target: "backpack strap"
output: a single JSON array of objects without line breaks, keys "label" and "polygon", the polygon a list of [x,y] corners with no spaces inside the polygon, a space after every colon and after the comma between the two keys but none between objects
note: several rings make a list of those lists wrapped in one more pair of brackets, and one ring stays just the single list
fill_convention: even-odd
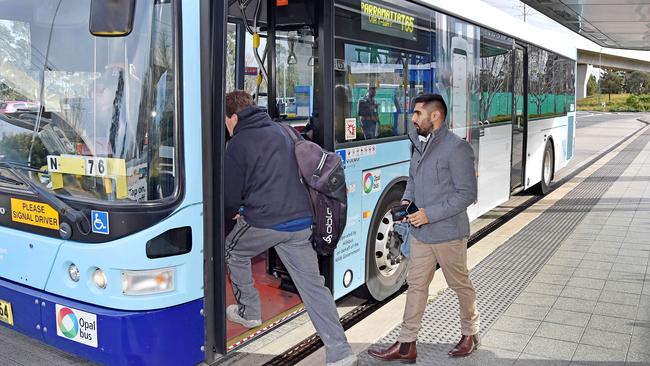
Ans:
[{"label": "backpack strap", "polygon": [[284,130],[286,135],[292,140],[294,144],[300,140],[302,139],[297,130],[296,130],[292,127],[286,123],[282,122],[279,123],[279,124],[283,130]]}]

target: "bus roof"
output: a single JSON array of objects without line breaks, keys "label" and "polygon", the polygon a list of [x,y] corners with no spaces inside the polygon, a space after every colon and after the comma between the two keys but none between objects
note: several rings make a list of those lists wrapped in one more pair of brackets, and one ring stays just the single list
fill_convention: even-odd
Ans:
[{"label": "bus roof", "polygon": [[553,38],[549,37],[547,33],[541,32],[539,28],[534,27],[486,3],[476,0],[466,0],[453,2],[448,0],[415,0],[418,2],[432,7],[441,12],[461,18],[476,24],[496,31],[525,42],[530,43],[569,58],[573,60],[577,60],[577,50],[575,46],[568,42],[573,37],[565,37],[561,39]]}]

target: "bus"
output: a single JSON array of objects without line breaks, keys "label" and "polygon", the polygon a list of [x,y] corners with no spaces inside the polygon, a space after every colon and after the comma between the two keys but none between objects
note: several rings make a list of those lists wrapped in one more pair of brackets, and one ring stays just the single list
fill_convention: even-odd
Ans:
[{"label": "bus", "polygon": [[106,365],[179,365],[214,364],[242,344],[301,313],[303,306],[288,274],[272,249],[253,259],[251,266],[262,300],[263,326],[247,330],[225,320],[225,307],[235,301],[225,267],[223,242],[232,216],[223,211],[224,151],[227,141],[224,125],[224,98],[227,90],[249,90],[274,119],[289,123],[325,149],[338,152],[345,166],[349,206],[345,231],[333,255],[318,258],[321,271],[336,300],[352,293],[383,301],[404,285],[408,263],[401,257],[399,238],[393,234],[390,208],[399,203],[409,173],[412,99],[420,93],[439,93],[448,101],[448,127],[474,148],[479,200],[467,210],[473,220],[524,189],[546,194],[555,173],[574,156],[576,48],[551,39],[485,4],[467,2],[392,0],[225,0],[6,0],[0,2],[0,100],[21,100],[37,107],[0,112],[0,325],[72,354]]}]

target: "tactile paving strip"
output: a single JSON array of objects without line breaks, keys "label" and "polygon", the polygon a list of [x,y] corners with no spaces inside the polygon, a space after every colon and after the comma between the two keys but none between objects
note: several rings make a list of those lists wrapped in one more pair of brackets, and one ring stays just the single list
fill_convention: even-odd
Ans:
[{"label": "tactile paving strip", "polygon": [[[505,311],[526,287],[563,242],[625,170],[650,141],[650,129],[641,135],[609,161],[544,212],[487,257],[472,270],[470,275],[477,292],[477,305],[481,315],[481,332],[487,330]],[[450,359],[446,352],[457,342],[460,336],[459,306],[455,293],[448,288],[444,293],[427,306],[418,340],[418,364],[435,365],[450,364]],[[396,327],[378,343],[384,347],[395,342],[399,334],[400,327]],[[363,352],[360,356],[361,364],[383,364]],[[401,317],[402,313],[394,315]]]}]

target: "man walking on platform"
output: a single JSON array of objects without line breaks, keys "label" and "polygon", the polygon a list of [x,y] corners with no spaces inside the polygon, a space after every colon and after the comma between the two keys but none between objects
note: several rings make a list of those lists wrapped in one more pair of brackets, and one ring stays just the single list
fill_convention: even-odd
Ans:
[{"label": "man walking on platform", "polygon": [[293,144],[280,125],[272,120],[263,110],[255,106],[252,97],[244,91],[234,91],[226,95],[226,126],[231,137],[225,155],[225,196],[224,213],[237,219],[236,227],[227,235],[225,254],[231,281],[237,304],[229,305],[226,310],[227,319],[249,328],[261,326],[261,308],[259,295],[254,286],[251,264],[251,258],[273,247],[288,270],[309,315],[326,348],[327,365],[344,366],[355,365],[357,360],[348,343],[331,294],[324,284],[324,278],[320,275],[316,253],[311,244],[312,211],[306,189],[300,180]]},{"label": "man walking on platform", "polygon": [[443,98],[437,94],[427,94],[416,97],[412,121],[417,129],[409,135],[414,147],[407,184],[402,203],[407,204],[412,203],[419,207],[418,211],[406,217],[411,226],[410,245],[410,265],[407,277],[408,291],[401,332],[396,343],[387,349],[369,349],[369,355],[384,360],[400,360],[406,362],[415,362],[417,357],[416,342],[428,297],[428,288],[433,278],[437,263],[439,263],[449,287],[455,291],[459,299],[461,324],[461,340],[448,354],[452,356],[468,356],[478,347],[479,314],[476,308],[476,293],[470,280],[467,265],[467,240],[469,236],[469,220],[465,209],[477,199],[477,185],[472,146],[449,131],[445,123],[447,108]]}]

